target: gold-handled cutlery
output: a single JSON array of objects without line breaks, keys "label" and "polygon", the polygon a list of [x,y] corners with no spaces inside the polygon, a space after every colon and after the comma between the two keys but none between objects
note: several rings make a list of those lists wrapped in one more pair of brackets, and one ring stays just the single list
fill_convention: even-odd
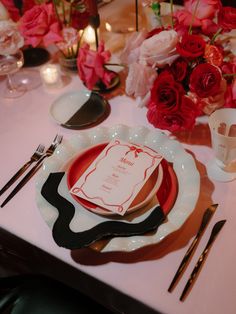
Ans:
[{"label": "gold-handled cutlery", "polygon": [[60,135],[56,135],[56,136],[53,141],[49,148],[42,155],[34,166],[22,179],[13,190],[7,197],[3,202],[1,205],[1,207],[3,207],[16,195],[18,191],[20,191],[23,186],[29,181],[34,174],[38,171],[42,164],[43,160],[47,157],[51,156],[54,152],[56,148],[61,142],[63,137]]},{"label": "gold-handled cutlery", "polygon": [[210,206],[205,210],[205,211],[202,218],[201,224],[197,233],[197,234],[192,242],[185,255],[181,262],[175,275],[168,289],[169,292],[171,292],[187,265],[191,257],[191,256],[195,249],[203,233],[211,218],[215,211],[218,206],[218,204],[214,204]]},{"label": "gold-handled cutlery", "polygon": [[213,228],[209,239],[205,248],[199,258],[188,280],[181,295],[180,300],[181,301],[183,301],[186,295],[193,283],[196,277],[200,270],[203,263],[207,256],[207,254],[209,251],[213,243],[220,231],[224,225],[226,221],[227,220],[221,220],[216,223]]},{"label": "gold-handled cutlery", "polygon": [[0,191],[0,196],[18,179],[31,165],[33,163],[37,161],[42,157],[45,147],[44,145],[40,144],[35,151],[31,157],[30,160],[25,163],[11,178],[4,186]]}]

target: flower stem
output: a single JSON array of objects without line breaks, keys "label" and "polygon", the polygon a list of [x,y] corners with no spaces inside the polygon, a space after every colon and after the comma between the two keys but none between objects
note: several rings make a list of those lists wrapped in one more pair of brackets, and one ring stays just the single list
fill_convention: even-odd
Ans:
[{"label": "flower stem", "polygon": [[57,19],[60,24],[61,24],[61,21],[59,15],[57,6],[56,1],[57,0],[53,0],[53,4]]},{"label": "flower stem", "polygon": [[213,44],[217,36],[221,33],[222,29],[223,28],[219,28],[218,30],[213,36],[210,42],[210,44]]},{"label": "flower stem", "polygon": [[63,18],[63,22],[66,26],[66,20],[65,9],[65,5],[63,1],[62,2],[62,8]]},{"label": "flower stem", "polygon": [[171,20],[172,30],[174,27],[173,13],[174,11],[173,4],[173,0],[170,0],[171,15]]},{"label": "flower stem", "polygon": [[227,74],[223,74],[223,77],[232,77],[230,76],[235,77],[236,77],[236,73],[231,73]]},{"label": "flower stem", "polygon": [[189,29],[189,32],[187,33],[192,34],[192,28],[195,16],[196,16],[197,9],[199,4],[200,0],[198,0],[194,9],[194,10],[191,21]]}]

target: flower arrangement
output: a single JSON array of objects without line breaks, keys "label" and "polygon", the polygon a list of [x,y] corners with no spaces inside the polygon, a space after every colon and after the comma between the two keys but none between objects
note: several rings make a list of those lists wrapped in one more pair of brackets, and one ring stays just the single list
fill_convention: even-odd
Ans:
[{"label": "flower arrangement", "polygon": [[[114,72],[110,71],[106,68],[106,64],[110,59],[111,55],[110,51],[105,50],[104,42],[99,43],[97,51],[91,50],[89,45],[85,43],[81,46],[81,40],[84,28],[88,25],[91,5],[96,2],[85,0],[71,0],[35,1],[22,1],[21,6],[16,8],[13,0],[3,0],[6,7],[11,18],[18,23],[19,30],[23,37],[25,45],[30,45],[34,47],[41,45],[47,47],[52,44],[56,45],[66,59],[75,59],[77,64],[78,74],[88,89],[93,89],[98,84],[105,88],[109,86],[115,76]],[[8,12],[2,12],[6,15]],[[94,6],[91,8],[94,10]]]},{"label": "flower arrangement", "polygon": [[[203,114],[210,114],[217,109],[224,106],[229,107],[236,107],[236,9],[232,7],[223,7],[220,0],[185,0],[183,8],[175,12],[171,5],[170,25],[163,25],[148,32],[144,30],[132,35],[121,54],[122,62],[128,64],[129,69],[126,81],[126,93],[139,99],[140,105],[147,105],[147,120],[155,127],[171,131],[171,132],[193,128],[197,117]],[[161,24],[162,17],[159,3],[149,0],[148,3],[154,10]]]},{"label": "flower arrangement", "polygon": [[76,1],[53,0],[46,3],[36,4],[30,9],[26,11],[20,19],[19,23],[20,25],[20,30],[25,39],[26,44],[29,44],[35,47],[42,43],[46,47],[52,44],[56,44],[59,49],[66,58],[73,58],[77,57],[81,37],[79,31],[84,29],[88,24],[89,13],[87,12],[84,0]]},{"label": "flower arrangement", "polygon": [[54,0],[50,1],[46,0],[15,1],[11,0],[3,0],[2,3],[6,8],[12,20],[18,23],[19,29],[23,37],[24,37],[25,45],[30,45],[34,47],[41,45],[47,47],[52,44],[55,44],[66,58],[76,58],[78,54],[78,50],[81,38],[81,31],[88,25],[89,19],[89,13],[86,5],[85,0]]}]

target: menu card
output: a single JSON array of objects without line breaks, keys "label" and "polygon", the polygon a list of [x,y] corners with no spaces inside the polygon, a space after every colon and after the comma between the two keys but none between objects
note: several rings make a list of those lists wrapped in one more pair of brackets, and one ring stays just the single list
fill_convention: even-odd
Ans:
[{"label": "menu card", "polygon": [[147,147],[128,143],[117,139],[109,143],[78,180],[71,189],[70,192],[95,204],[121,215],[123,216],[147,180],[163,158],[160,154]]}]

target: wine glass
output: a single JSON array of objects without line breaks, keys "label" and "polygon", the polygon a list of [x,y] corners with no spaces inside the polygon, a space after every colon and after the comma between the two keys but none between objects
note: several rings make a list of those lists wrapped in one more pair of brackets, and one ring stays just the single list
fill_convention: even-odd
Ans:
[{"label": "wine glass", "polygon": [[12,77],[11,75],[16,72],[22,67],[24,63],[24,59],[23,54],[21,50],[18,50],[16,53],[7,55],[0,55],[0,75],[5,75],[7,76],[6,87],[3,96],[6,98],[17,98],[21,96],[25,93],[26,89],[24,85],[20,82],[14,81],[13,83]]}]

